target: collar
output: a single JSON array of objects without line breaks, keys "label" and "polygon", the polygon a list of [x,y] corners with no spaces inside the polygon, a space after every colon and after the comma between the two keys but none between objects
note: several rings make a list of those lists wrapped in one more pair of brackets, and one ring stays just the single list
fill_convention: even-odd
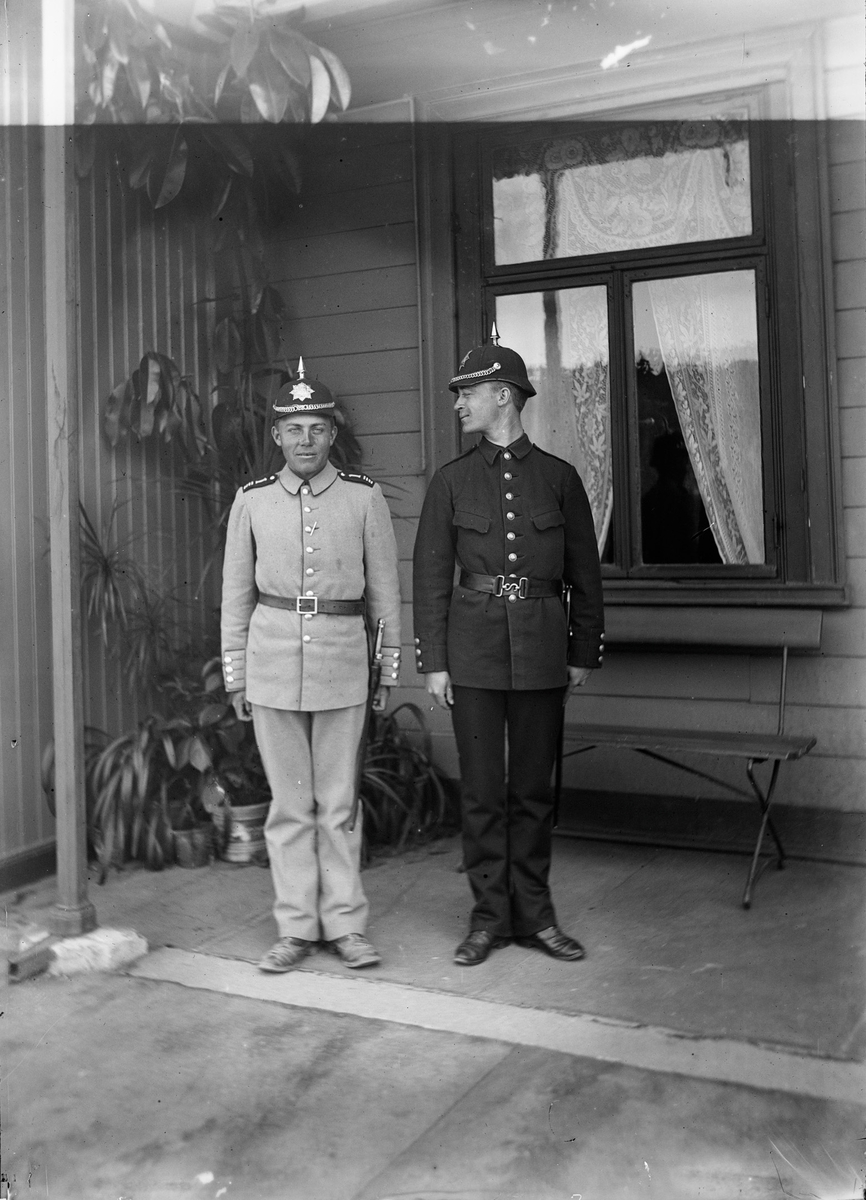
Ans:
[{"label": "collar", "polygon": [[481,453],[488,465],[492,466],[500,452],[506,449],[519,459],[524,458],[532,448],[532,443],[525,432],[507,447],[494,444],[484,437],[477,443],[477,448]]},{"label": "collar", "polygon": [[338,478],[339,472],[329,460],[323,469],[309,480],[300,479],[286,464],[278,476],[283,487],[292,495],[297,495],[302,486],[308,485],[313,495],[318,495],[329,487]]}]

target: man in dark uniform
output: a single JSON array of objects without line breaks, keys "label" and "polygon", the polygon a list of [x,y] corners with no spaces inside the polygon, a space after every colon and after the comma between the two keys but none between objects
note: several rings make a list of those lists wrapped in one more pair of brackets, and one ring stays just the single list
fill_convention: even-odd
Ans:
[{"label": "man in dark uniform", "polygon": [[[224,681],[239,717],[252,721],[272,795],[265,833],[276,897],[274,912],[280,938],[258,964],[263,971],[282,972],[294,969],[321,939],[351,968],[375,966],[381,959],[365,935],[368,907],[360,879],[361,820],[350,828],[356,784],[356,758],[365,718],[369,673],[365,617],[372,627],[384,620],[382,686],[397,684],[400,655],[400,603],[396,546],[388,505],[377,483],[363,475],[338,471],[328,459],[336,433],[334,397],[319,380],[305,379],[301,361],[298,380],[284,385],[274,399],[272,433],[287,462],[280,472],[239,489],[230,514],[224,561],[221,623]],[[384,691],[375,704],[384,709]]]},{"label": "man in dark uniform", "polygon": [[[474,966],[512,939],[566,961],[584,957],[583,947],[559,929],[548,886],[553,810],[550,785],[564,701],[601,664],[604,638],[600,567],[590,506],[580,479],[572,465],[534,446],[523,431],[520,411],[534,392],[519,354],[496,343],[495,328],[492,343],[469,351],[449,385],[463,434],[482,434],[476,446],[435,473],[424,502],[414,555],[414,612],[417,668],[426,675],[426,690],[440,706],[451,709],[461,769],[464,864],[474,897],[469,934],[455,951],[456,964]],[[571,589],[570,617],[566,619],[562,588]],[[508,744],[507,784],[505,754],[506,729]]]}]

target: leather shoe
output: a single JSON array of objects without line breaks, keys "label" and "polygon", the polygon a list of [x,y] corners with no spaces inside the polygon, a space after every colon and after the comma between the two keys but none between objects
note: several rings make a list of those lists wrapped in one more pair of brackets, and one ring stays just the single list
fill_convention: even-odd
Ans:
[{"label": "leather shoe", "polygon": [[508,945],[511,939],[497,936],[486,930],[474,930],[463,940],[457,948],[454,955],[454,962],[461,966],[471,966],[480,964],[486,959],[491,951]]},{"label": "leather shoe", "polygon": [[381,957],[374,947],[365,936],[359,933],[352,933],[328,942],[328,947],[339,956],[346,966],[353,969],[358,969],[377,965],[381,963]]},{"label": "leather shoe", "polygon": [[292,970],[312,951],[314,945],[310,941],[294,937],[287,936],[277,941],[258,963],[258,967],[261,971],[273,973],[280,973]]},{"label": "leather shoe", "polygon": [[559,960],[566,961],[576,961],[585,957],[585,950],[576,940],[568,936],[556,926],[551,926],[526,937],[516,938],[518,944],[524,947],[540,950]]}]

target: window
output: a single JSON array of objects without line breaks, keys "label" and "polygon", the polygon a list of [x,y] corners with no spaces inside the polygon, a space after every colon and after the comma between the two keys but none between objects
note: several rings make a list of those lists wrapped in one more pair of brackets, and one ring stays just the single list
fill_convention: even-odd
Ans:
[{"label": "window", "polygon": [[[750,120],[755,97],[705,103],[706,119],[486,126],[459,133],[453,139],[453,196],[457,298],[456,341],[462,351],[486,337],[495,318],[501,341],[522,353],[538,395],[524,409],[524,424],[533,442],[575,463],[590,496],[609,599],[618,602],[834,603],[839,601],[827,344],[824,323],[823,228],[818,214],[820,129],[814,124]],[[823,426],[813,418],[816,403],[824,414]]]}]

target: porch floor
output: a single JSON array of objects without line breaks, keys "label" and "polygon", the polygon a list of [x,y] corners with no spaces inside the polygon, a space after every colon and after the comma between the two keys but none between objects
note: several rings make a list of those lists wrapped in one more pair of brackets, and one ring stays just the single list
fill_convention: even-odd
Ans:
[{"label": "porch floor", "polygon": [[[213,1196],[327,1198],[572,1198],[779,1196],[807,1191],[844,1200],[863,1194],[862,1143],[866,1113],[866,1043],[866,870],[797,860],[760,878],[751,911],[740,908],[746,857],[571,839],[556,840],[552,882],[560,924],[587,945],[587,960],[565,965],[512,945],[474,969],[456,969],[451,956],[467,925],[469,899],[456,838],[377,861],[363,873],[371,910],[369,930],[385,960],[359,978],[322,951],[289,976],[264,977],[251,966],[274,939],[269,871],[218,862],[203,870],[126,871],[89,890],[103,927],[134,927],[153,950],[129,975],[34,981],[4,989],[13,1061],[28,1059],[3,1104],[29,1096],[34,1107],[27,1129],[4,1113],[4,1159],[31,1174],[28,1196],[50,1196],[62,1181],[68,1196]],[[53,880],[5,898],[8,923],[40,920],[53,900]],[[51,1159],[55,1183],[37,1191],[32,1163]],[[68,1027],[61,1051],[50,1022]],[[243,1129],[255,1144],[235,1146]]]}]

